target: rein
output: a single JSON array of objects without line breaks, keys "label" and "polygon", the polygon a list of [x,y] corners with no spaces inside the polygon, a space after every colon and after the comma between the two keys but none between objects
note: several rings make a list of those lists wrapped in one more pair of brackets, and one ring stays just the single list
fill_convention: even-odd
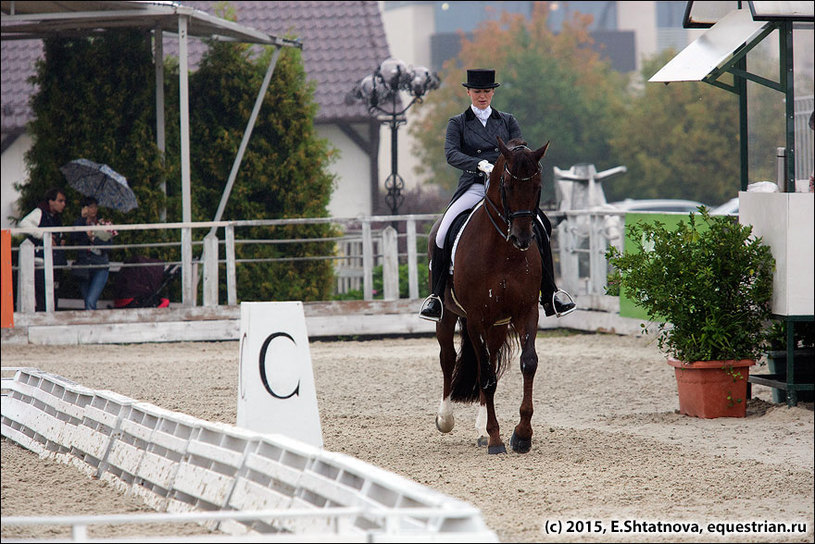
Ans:
[{"label": "rein", "polygon": [[[504,170],[501,174],[499,191],[503,208],[503,213],[487,194],[485,199],[494,212],[502,219],[506,227],[506,232],[505,234],[488,211],[487,215],[490,221],[498,233],[505,241],[509,241],[512,222],[514,219],[522,217],[535,217],[536,213],[536,209],[521,210],[513,212],[511,211],[507,202],[504,178],[505,174],[518,181],[527,181],[540,174],[541,169],[539,164],[538,169],[531,175],[527,177],[519,177],[510,172],[505,160]],[[511,148],[512,152],[522,149],[530,149],[526,146],[521,145]],[[538,191],[536,202],[540,197],[540,187]]]}]

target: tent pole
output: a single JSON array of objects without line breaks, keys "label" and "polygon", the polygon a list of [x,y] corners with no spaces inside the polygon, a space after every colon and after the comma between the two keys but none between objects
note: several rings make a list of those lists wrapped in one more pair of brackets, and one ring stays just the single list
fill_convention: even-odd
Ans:
[{"label": "tent pole", "polygon": [[[216,213],[213,221],[217,222],[221,220],[222,215],[228,200],[244,154],[250,138],[262,104],[273,74],[282,47],[276,46],[265,76],[258,94],[240,145],[225,187]],[[209,235],[214,234],[216,227],[212,226]]]}]

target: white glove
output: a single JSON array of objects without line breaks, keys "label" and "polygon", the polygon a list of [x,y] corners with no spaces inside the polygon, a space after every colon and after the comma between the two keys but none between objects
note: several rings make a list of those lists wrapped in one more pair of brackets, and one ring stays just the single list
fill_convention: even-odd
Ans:
[{"label": "white glove", "polygon": [[483,160],[478,163],[477,168],[483,172],[488,175],[492,172],[493,168],[493,164],[492,164],[486,160]]}]

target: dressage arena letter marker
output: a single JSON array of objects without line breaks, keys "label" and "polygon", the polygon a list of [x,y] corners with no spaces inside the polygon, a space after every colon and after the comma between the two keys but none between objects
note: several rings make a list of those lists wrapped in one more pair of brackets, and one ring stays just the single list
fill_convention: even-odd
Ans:
[{"label": "dressage arena letter marker", "polygon": [[257,432],[282,434],[318,447],[323,445],[305,318],[301,302],[242,302],[241,306],[240,353],[238,392],[237,425]]}]

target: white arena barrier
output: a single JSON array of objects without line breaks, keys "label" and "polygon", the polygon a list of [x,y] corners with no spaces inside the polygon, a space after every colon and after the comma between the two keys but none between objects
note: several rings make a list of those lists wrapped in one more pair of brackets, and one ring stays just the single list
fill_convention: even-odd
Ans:
[{"label": "white arena barrier", "polygon": [[467,503],[347,455],[331,452],[280,434],[261,433],[226,424],[209,422],[140,402],[107,390],[92,390],[60,376],[31,368],[2,368],[2,435],[39,455],[78,467],[86,474],[109,482],[121,491],[136,494],[161,514],[143,514],[41,518],[3,516],[2,524],[73,524],[74,538],[88,540],[84,529],[88,524],[170,521],[194,521],[239,539],[389,542],[421,541],[498,542],[496,534],[487,528],[479,510]]}]

